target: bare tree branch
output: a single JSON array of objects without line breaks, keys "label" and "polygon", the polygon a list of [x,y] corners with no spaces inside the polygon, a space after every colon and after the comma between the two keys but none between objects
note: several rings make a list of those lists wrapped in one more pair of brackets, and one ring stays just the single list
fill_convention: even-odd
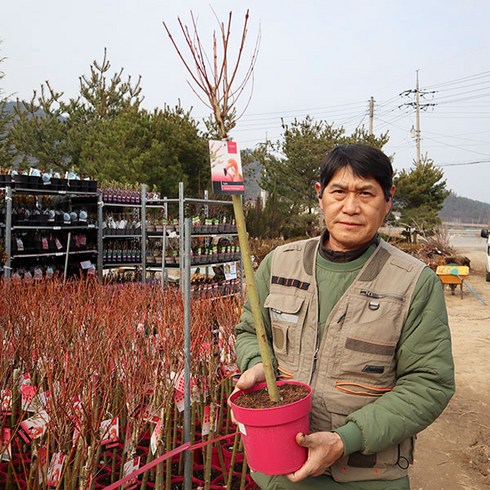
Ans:
[{"label": "bare tree branch", "polygon": [[[232,33],[232,12],[229,12],[226,22],[220,22],[213,10],[215,16],[218,22],[220,33],[219,40],[214,30],[212,40],[212,59],[209,58],[199,35],[196,16],[191,12],[191,27],[185,25],[179,17],[178,23],[189,53],[190,59],[184,55],[165,22],[162,23],[179,57],[183,63],[192,80],[189,84],[199,100],[212,110],[215,122],[221,135],[227,139],[229,130],[235,126],[238,119],[243,115],[244,111],[237,117],[236,106],[248,83],[252,78],[260,43],[260,30],[253,50],[250,62],[240,82],[237,83],[238,75],[243,61],[244,50],[248,33],[249,9],[246,13],[240,36],[236,60],[231,61],[229,53]],[[251,99],[252,91],[246,103],[247,108]]]}]

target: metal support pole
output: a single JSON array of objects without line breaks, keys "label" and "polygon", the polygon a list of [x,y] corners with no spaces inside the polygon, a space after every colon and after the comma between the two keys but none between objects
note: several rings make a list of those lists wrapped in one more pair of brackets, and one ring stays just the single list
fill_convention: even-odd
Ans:
[{"label": "metal support pole", "polygon": [[184,257],[184,242],[185,238],[184,221],[185,214],[184,205],[184,183],[179,181],[179,223],[178,227],[179,239],[179,268],[181,281],[180,282],[180,288],[183,292],[183,280],[182,280],[184,272],[183,265]]},{"label": "metal support pole", "polygon": [[5,238],[5,242],[6,262],[4,268],[4,277],[8,280],[11,276],[11,257],[12,247],[11,249],[12,241],[12,190],[11,186],[6,186],[6,199]]},{"label": "metal support pole", "polygon": [[67,241],[66,252],[64,268],[64,277],[63,281],[66,282],[67,277],[67,273],[69,257],[71,241],[71,231],[69,231],[68,234]]},{"label": "metal support pole", "polygon": [[[162,256],[162,275],[161,282],[162,288],[165,288],[167,280],[167,273],[165,260],[167,247],[167,226],[163,226],[163,231]],[[163,211],[163,217],[168,225],[168,207],[167,196],[164,196]]]},{"label": "metal support pole", "polygon": [[162,257],[161,278],[161,286],[163,290],[165,287],[165,279],[166,269],[165,265],[166,249],[166,245],[167,237],[166,239],[167,229],[167,225],[163,225],[162,242]]},{"label": "metal support pole", "polygon": [[97,219],[98,224],[97,245],[98,252],[97,263],[97,267],[100,279],[103,279],[103,235],[104,231],[103,226],[103,206],[104,206],[102,193],[98,193],[98,206],[97,210],[98,220]]},{"label": "metal support pole", "polygon": [[[205,220],[209,217],[209,205],[205,204],[204,208],[204,212]],[[207,189],[205,190],[204,191],[204,200],[205,202],[209,200],[209,194]],[[207,265],[205,268],[205,273],[206,281],[209,276],[209,268]],[[213,241],[208,236],[205,240],[206,247],[210,246],[210,240]]]},{"label": "metal support pole", "polygon": [[[185,228],[184,232],[185,240],[185,253],[181,257],[181,263],[184,262],[184,277],[181,277],[181,285],[184,284],[183,288],[184,308],[184,353],[185,357],[184,372],[184,382],[185,386],[184,399],[184,443],[190,442],[190,419],[191,401],[190,378],[190,337],[191,315],[191,294],[190,287],[191,265],[190,255],[191,247],[191,218],[186,218],[185,225],[181,221],[181,229]],[[184,461],[184,481],[186,490],[191,488],[191,475],[192,471],[191,464],[191,455],[190,451],[186,451]]]},{"label": "metal support pole", "polygon": [[[206,218],[208,218],[209,212],[209,206],[206,204],[204,207],[204,213]],[[204,199],[205,201],[209,201],[209,194],[207,188],[204,192]]]},{"label": "metal support pole", "polygon": [[141,221],[141,257],[142,283],[145,284],[146,282],[146,185],[142,183],[141,188],[141,215],[140,213]]}]

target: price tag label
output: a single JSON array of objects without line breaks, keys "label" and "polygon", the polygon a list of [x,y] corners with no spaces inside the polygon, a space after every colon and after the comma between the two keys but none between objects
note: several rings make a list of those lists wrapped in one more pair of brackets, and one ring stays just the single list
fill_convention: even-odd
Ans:
[{"label": "price tag label", "polygon": [[237,273],[236,262],[231,262],[233,263],[228,263],[224,264],[224,269],[225,279],[228,280],[236,279],[237,277]]}]

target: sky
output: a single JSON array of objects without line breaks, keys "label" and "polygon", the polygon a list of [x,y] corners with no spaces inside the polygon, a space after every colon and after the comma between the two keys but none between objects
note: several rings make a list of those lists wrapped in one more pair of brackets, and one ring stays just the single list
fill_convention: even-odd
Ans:
[{"label": "sky", "polygon": [[145,107],[149,109],[180,104],[199,120],[208,116],[210,112],[188,85],[189,77],[163,29],[163,20],[183,47],[177,19],[190,26],[192,12],[196,18],[201,39],[210,54],[212,34],[232,11],[236,44],[246,10],[250,11],[248,39],[244,53],[246,66],[260,34],[260,46],[252,83],[237,104],[238,112],[243,114],[231,135],[241,148],[251,148],[267,138],[274,141],[282,137],[281,121],[302,120],[308,115],[346,129],[347,134],[362,126],[369,127],[369,99],[374,98],[374,133],[389,132],[390,140],[383,150],[393,158],[395,170],[410,169],[416,158],[416,143],[410,129],[416,126],[414,90],[418,71],[421,100],[420,124],[421,152],[443,168],[448,188],[460,196],[490,203],[490,2],[486,0],[372,0],[248,0],[177,0],[87,0],[80,2],[65,0],[9,0],[2,5],[0,21],[0,56],[5,58],[0,68],[6,74],[0,85],[4,95],[27,100],[46,81],[66,98],[78,96],[80,75],[87,75],[94,60],[102,61],[105,47],[114,73],[122,69],[135,80],[140,75]]}]

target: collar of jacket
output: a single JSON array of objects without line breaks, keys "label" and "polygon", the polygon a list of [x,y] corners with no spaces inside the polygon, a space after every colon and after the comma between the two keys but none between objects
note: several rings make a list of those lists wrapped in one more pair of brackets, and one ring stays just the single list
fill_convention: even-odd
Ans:
[{"label": "collar of jacket", "polygon": [[378,245],[380,237],[377,233],[374,236],[368,243],[354,250],[346,251],[335,251],[328,248],[323,245],[328,241],[329,235],[328,230],[324,230],[321,236],[319,252],[322,257],[330,262],[343,263],[349,262],[354,260],[358,258],[365,253],[368,248],[373,244]]}]

